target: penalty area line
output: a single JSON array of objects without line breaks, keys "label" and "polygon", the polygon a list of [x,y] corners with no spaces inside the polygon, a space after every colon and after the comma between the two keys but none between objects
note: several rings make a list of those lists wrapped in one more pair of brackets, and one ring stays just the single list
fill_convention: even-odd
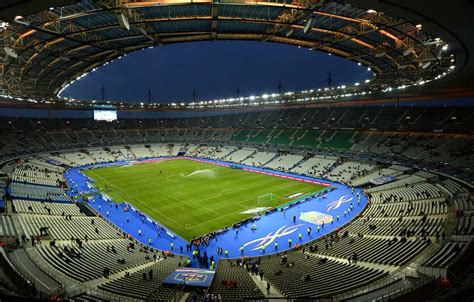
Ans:
[{"label": "penalty area line", "polygon": [[[109,185],[116,189],[123,194],[128,197],[133,201],[143,207],[144,207],[154,213],[165,218],[174,223],[178,226],[180,226],[180,224],[168,216],[156,211],[133,197],[116,186],[112,184],[107,184]],[[99,176],[95,176],[100,179],[105,183],[107,182],[102,178]],[[135,204],[135,206],[139,206],[137,205]]]}]

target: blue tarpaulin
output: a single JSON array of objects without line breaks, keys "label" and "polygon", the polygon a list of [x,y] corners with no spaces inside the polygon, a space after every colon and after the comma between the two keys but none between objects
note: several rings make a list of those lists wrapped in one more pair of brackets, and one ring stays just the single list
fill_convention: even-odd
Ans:
[{"label": "blue tarpaulin", "polygon": [[187,267],[179,268],[172,273],[165,279],[163,283],[167,285],[175,285],[182,284],[187,286],[198,287],[209,287],[211,284],[214,277],[215,272],[214,270],[194,268]]}]

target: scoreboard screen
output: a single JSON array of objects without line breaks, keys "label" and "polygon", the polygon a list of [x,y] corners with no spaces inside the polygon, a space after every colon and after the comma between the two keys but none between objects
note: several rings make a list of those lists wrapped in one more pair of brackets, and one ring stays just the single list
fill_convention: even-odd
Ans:
[{"label": "scoreboard screen", "polygon": [[115,110],[94,110],[94,120],[101,121],[107,121],[109,122],[117,120],[117,111]]}]

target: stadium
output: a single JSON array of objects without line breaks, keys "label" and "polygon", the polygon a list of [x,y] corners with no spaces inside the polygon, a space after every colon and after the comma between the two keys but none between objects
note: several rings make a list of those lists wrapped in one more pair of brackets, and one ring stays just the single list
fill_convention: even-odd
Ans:
[{"label": "stadium", "polygon": [[[453,5],[440,1],[397,1],[349,0],[279,1],[65,0],[4,0],[0,2],[1,59],[0,104],[0,234],[1,238],[0,297],[6,301],[470,301],[474,299],[474,98],[474,31],[470,21],[474,13],[472,1],[459,1]],[[71,97],[66,93],[108,65],[117,65],[125,58],[159,47],[202,45],[203,41],[256,41],[271,48],[280,45],[332,56],[364,71],[362,81],[334,84],[330,73],[324,86],[292,91],[281,89],[267,93],[238,96],[199,98],[193,89],[193,100],[152,101],[150,90],[146,101],[108,99],[103,86],[99,98]],[[203,71],[198,76],[216,84],[219,79]]]}]

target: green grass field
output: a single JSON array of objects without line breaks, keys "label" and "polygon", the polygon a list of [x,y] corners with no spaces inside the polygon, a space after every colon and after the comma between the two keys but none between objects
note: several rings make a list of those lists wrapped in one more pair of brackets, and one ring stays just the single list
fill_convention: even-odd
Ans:
[{"label": "green grass field", "polygon": [[[308,194],[322,190],[323,186],[265,175],[183,159],[143,164],[131,166],[113,167],[85,170],[84,173],[96,181],[95,186],[111,197],[117,202],[127,201],[187,240],[219,229],[256,214],[241,214],[246,210],[258,207],[273,207],[281,205],[301,197],[289,197],[299,193]],[[106,183],[110,191],[104,190]],[[263,195],[271,193],[272,198]]]}]

